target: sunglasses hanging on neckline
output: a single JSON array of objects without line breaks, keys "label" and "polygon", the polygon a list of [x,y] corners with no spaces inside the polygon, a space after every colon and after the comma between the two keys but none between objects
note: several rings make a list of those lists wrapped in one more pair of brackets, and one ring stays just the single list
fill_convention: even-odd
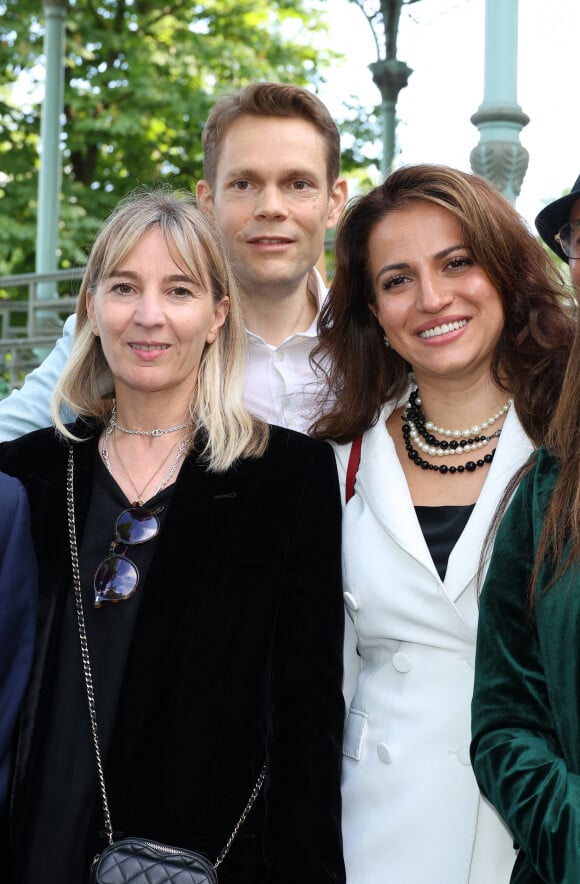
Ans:
[{"label": "sunglasses hanging on neckline", "polygon": [[133,505],[122,512],[116,520],[114,528],[114,537],[107,556],[99,565],[94,577],[94,585],[95,599],[93,604],[95,608],[101,607],[103,601],[116,602],[129,599],[135,592],[138,586],[140,577],[136,564],[126,557],[128,547],[145,543],[156,537],[160,529],[158,515],[164,508],[159,507],[152,510]]}]

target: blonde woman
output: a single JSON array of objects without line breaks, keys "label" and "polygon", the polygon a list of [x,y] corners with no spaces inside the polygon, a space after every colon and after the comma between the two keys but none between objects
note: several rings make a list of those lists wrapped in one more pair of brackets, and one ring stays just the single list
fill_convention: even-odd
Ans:
[{"label": "blonde woman", "polygon": [[[91,859],[105,846],[103,812],[80,650],[74,588],[78,583],[94,685],[95,713],[114,838],[136,836],[202,852],[213,861],[230,837],[266,762],[266,781],[220,868],[220,882],[345,881],[341,851],[339,773],[343,709],[341,689],[340,506],[334,461],[329,445],[254,420],[243,405],[244,331],[235,284],[216,235],[188,196],[156,191],[131,195],[109,218],[94,245],[80,291],[75,346],[52,403],[56,429],[38,431],[0,448],[1,467],[26,483],[41,575],[37,651],[20,730],[12,803],[13,880],[22,884],[75,884],[87,880]],[[64,427],[58,417],[63,401],[80,417],[74,425]],[[78,549],[78,582],[71,559],[71,520]]]}]

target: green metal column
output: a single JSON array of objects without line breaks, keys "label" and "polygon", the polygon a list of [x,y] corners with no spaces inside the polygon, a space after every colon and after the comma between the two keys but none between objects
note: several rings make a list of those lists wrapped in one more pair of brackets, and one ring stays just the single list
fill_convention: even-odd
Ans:
[{"label": "green metal column", "polygon": [[518,15],[518,0],[486,0],[485,31],[485,60],[484,97],[479,109],[471,118],[471,122],[480,130],[480,142],[471,153],[470,158],[473,171],[485,177],[513,203],[519,194],[528,163],[528,153],[519,142],[520,131],[529,122],[529,118],[522,110],[517,101]]},{"label": "green metal column", "polygon": [[[62,174],[62,154],[60,145],[61,123],[64,101],[64,55],[67,0],[44,0],[45,24],[44,50],[46,67],[45,88],[41,119],[41,134],[36,243],[36,273],[53,272],[57,267],[58,230],[60,212],[59,208]],[[38,285],[38,297],[52,298],[55,287],[51,282]]]},{"label": "green metal column", "polygon": [[372,31],[377,53],[377,60],[369,65],[373,80],[381,93],[382,152],[380,162],[380,170],[384,178],[391,170],[395,154],[396,116],[396,106],[399,93],[407,84],[409,77],[413,71],[406,63],[397,59],[397,43],[400,18],[402,7],[419,0],[375,0],[375,3],[368,3],[364,0],[350,0],[360,8]]},{"label": "green metal column", "polygon": [[396,106],[399,93],[406,86],[412,70],[406,63],[396,59],[382,59],[370,64],[368,64],[374,81],[381,93],[382,100],[381,105],[383,148],[380,166],[380,170],[383,177],[389,174],[392,168],[395,152],[396,114]]}]

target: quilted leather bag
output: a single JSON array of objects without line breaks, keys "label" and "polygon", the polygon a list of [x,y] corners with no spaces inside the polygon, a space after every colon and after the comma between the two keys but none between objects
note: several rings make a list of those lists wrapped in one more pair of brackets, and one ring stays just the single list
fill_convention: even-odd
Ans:
[{"label": "quilted leather bag", "polygon": [[267,772],[267,764],[263,766],[247,803],[225,845],[220,852],[214,864],[205,856],[194,851],[172,847],[140,837],[128,837],[115,842],[105,785],[103,765],[98,736],[93,683],[82,599],[74,507],[74,456],[72,445],[68,454],[67,485],[67,510],[74,593],[84,675],[92,734],[108,845],[92,862],[90,876],[91,884],[218,884],[217,869],[227,854],[239,830],[249,813],[260,791]]},{"label": "quilted leather bag", "polygon": [[106,847],[100,855],[95,858],[91,871],[91,881],[95,884],[219,884],[215,868],[207,858],[195,852],[171,847],[137,837],[123,839]]}]

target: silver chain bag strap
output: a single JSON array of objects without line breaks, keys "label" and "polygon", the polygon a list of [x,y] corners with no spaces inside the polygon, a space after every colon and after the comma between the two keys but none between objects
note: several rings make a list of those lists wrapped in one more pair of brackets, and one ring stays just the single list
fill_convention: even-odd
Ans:
[{"label": "silver chain bag strap", "polygon": [[104,778],[104,770],[99,742],[94,691],[82,599],[75,520],[74,499],[74,454],[71,444],[68,455],[67,480],[67,505],[68,525],[75,603],[92,736],[96,759],[99,787],[101,795],[108,846],[94,858],[91,868],[91,884],[218,884],[217,869],[227,854],[238,832],[248,815],[260,791],[266,775],[268,765],[264,764],[247,803],[229,838],[213,864],[207,857],[194,851],[169,846],[147,839],[136,837],[129,837],[114,841],[112,825]]}]

